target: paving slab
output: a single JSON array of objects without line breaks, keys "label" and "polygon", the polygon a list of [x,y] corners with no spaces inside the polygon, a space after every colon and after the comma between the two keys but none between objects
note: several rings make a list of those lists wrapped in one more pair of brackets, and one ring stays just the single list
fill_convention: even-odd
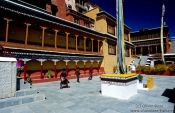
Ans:
[{"label": "paving slab", "polygon": [[102,112],[100,113],[120,113],[120,112],[110,109],[108,109]]},{"label": "paving slab", "polygon": [[[175,77],[159,76],[153,76],[155,81],[155,86],[152,90],[146,91],[138,91],[138,94],[132,97],[128,100],[121,100],[109,97],[102,96],[99,91],[100,91],[101,85],[100,79],[99,77],[95,77],[90,81],[86,79],[88,78],[82,78],[80,79],[80,83],[77,83],[76,80],[70,80],[70,88],[63,89],[59,89],[59,87],[60,81],[57,81],[49,83],[34,84],[31,88],[35,89],[46,96],[46,100],[44,101],[36,102],[10,107],[4,109],[0,109],[0,113],[55,113],[129,113],[140,112],[140,113],[145,112],[140,110],[144,110],[148,113],[160,113],[162,112],[152,112],[148,110],[170,110],[168,111],[164,111],[163,113],[173,113],[174,105],[173,103],[168,102],[168,98],[160,95],[166,90],[164,89],[171,89],[175,88]],[[146,83],[146,76],[145,76],[143,81]]]}]

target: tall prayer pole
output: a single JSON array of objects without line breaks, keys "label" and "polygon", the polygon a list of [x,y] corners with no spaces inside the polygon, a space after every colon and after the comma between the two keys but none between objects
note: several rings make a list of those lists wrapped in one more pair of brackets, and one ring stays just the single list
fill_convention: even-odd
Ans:
[{"label": "tall prayer pole", "polygon": [[162,6],[162,10],[161,21],[161,32],[160,36],[161,40],[161,55],[163,63],[165,64],[164,53],[164,48],[163,35],[164,21],[165,7],[164,3]]},{"label": "tall prayer pole", "polygon": [[116,17],[117,29],[118,33],[117,31],[118,35],[117,33],[118,38],[117,42],[118,48],[118,73],[120,74],[124,74],[126,73],[125,66],[125,47],[124,43],[125,45],[124,38],[124,25],[123,10],[123,0],[116,0]]},{"label": "tall prayer pole", "polygon": [[118,34],[115,36],[119,36],[117,38],[118,56],[117,62],[118,68],[118,73],[110,74],[102,74],[101,79],[101,91],[102,95],[116,98],[120,99],[124,99],[128,100],[131,97],[137,94],[137,77],[135,73],[127,73],[126,69],[125,68],[125,61],[124,42],[124,27],[123,10],[123,0],[116,0],[116,16],[117,18],[116,23],[117,25],[116,30]]}]

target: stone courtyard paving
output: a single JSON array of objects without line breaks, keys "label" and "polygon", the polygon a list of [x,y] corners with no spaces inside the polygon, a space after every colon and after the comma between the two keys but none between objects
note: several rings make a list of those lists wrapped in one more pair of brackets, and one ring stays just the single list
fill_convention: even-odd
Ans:
[{"label": "stone courtyard paving", "polygon": [[[173,113],[174,105],[173,103],[169,103],[167,97],[165,97],[161,96],[165,89],[171,89],[175,88],[175,77],[155,76],[154,75],[155,81],[155,86],[153,90],[147,91],[139,91],[137,95],[132,97],[128,100],[119,100],[114,98],[106,97],[103,96],[99,93],[100,89],[100,81],[99,77],[94,77],[92,81],[88,81],[87,78],[84,78],[80,79],[80,83],[76,83],[76,80],[70,80],[70,85],[71,87],[67,89],[59,89],[59,81],[50,83],[35,84],[33,85],[33,89],[38,89],[39,93],[43,93],[46,95],[47,99],[44,101],[35,102],[6,108],[0,109],[0,113],[139,113]],[[165,110],[163,111],[165,112],[161,111],[160,110]]]}]

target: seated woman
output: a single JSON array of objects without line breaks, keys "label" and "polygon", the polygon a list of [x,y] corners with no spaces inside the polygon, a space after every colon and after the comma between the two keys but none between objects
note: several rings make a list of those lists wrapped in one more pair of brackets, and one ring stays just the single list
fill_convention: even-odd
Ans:
[{"label": "seated woman", "polygon": [[60,83],[60,89],[65,88],[69,88],[68,84],[69,82],[66,77],[66,70],[64,69],[62,69],[62,74],[61,72],[60,78],[61,82]]},{"label": "seated woman", "polygon": [[60,89],[65,88],[70,88],[70,86],[68,86],[69,81],[65,78],[63,78],[60,83]]}]

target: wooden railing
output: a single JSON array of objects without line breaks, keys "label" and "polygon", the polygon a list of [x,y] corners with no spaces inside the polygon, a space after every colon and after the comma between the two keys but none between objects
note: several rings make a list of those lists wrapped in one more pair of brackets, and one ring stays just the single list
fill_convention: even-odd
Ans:
[{"label": "wooden railing", "polygon": [[73,53],[86,54],[90,54],[95,55],[102,56],[102,53],[88,51],[84,51],[76,50],[60,48],[48,47],[44,47],[36,45],[28,45],[16,43],[10,42],[6,42],[0,41],[0,45],[7,47],[17,48],[26,49],[31,49],[43,51],[47,51],[58,52]]}]

